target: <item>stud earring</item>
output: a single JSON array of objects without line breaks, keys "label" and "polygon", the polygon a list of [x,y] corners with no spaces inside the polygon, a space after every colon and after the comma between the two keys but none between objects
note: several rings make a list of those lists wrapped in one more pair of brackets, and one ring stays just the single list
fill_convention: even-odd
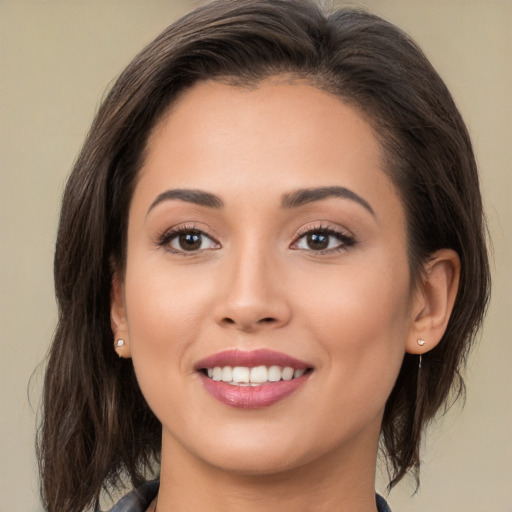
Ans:
[{"label": "stud earring", "polygon": [[121,359],[122,355],[122,354],[117,351],[117,350],[125,345],[125,340],[121,339],[119,339],[114,342],[114,345],[116,352]]}]

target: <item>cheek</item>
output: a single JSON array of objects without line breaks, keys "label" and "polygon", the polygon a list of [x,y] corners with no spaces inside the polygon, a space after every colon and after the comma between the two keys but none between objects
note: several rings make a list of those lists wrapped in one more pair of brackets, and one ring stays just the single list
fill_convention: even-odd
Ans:
[{"label": "cheek", "polygon": [[199,335],[203,321],[212,309],[209,307],[210,293],[205,282],[191,282],[182,271],[174,269],[168,265],[155,262],[139,262],[133,257],[131,267],[127,268],[125,288],[126,304],[131,352],[138,380],[143,392],[147,389],[161,389],[166,385],[174,388],[182,385],[178,376],[184,372],[190,372],[190,359],[187,355]]},{"label": "cheek", "polygon": [[301,310],[302,328],[316,338],[331,370],[333,389],[339,389],[334,380],[342,380],[344,388],[354,392],[345,394],[356,400],[373,388],[383,392],[378,400],[386,399],[396,380],[405,352],[405,345],[410,329],[411,303],[408,274],[400,266],[382,265],[342,268],[337,272],[332,272],[330,278],[316,279],[316,288],[313,282],[304,282],[303,290],[316,290]]}]

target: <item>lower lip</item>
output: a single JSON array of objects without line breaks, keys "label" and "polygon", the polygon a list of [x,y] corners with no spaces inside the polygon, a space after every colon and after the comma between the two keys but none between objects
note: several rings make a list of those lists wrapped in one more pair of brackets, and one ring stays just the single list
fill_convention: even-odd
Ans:
[{"label": "lower lip", "polygon": [[282,400],[300,388],[306,381],[309,377],[310,371],[302,376],[287,381],[269,382],[261,385],[253,386],[242,386],[229,384],[222,381],[215,381],[200,372],[200,377],[207,392],[220,402],[232,407],[244,409],[256,409],[270,406]]}]

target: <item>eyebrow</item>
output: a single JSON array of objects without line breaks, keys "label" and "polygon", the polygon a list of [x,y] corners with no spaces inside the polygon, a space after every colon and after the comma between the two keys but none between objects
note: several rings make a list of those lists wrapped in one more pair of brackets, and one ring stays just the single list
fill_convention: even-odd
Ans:
[{"label": "eyebrow", "polygon": [[369,211],[375,217],[375,212],[368,202],[351,190],[344,187],[336,186],[328,186],[326,187],[300,189],[292,193],[282,195],[282,207],[287,209],[291,208],[295,208],[311,202],[319,201],[325,199],[333,197],[352,200],[359,204]]},{"label": "eyebrow", "polygon": [[220,209],[224,206],[223,201],[217,196],[211,193],[203,191],[190,189],[171,189],[159,194],[148,209],[148,213],[159,204],[168,200],[179,200],[210,208]]},{"label": "eyebrow", "polygon": [[[375,212],[367,201],[348,188],[337,186],[323,187],[300,189],[294,192],[285,194],[282,197],[281,204],[283,208],[288,209],[299,207],[308,203],[334,197],[352,200],[363,206],[366,209],[375,217]],[[159,204],[168,200],[179,200],[210,208],[221,209],[224,205],[222,199],[216,195],[205,191],[190,189],[170,189],[158,195],[149,208],[148,213]]]}]

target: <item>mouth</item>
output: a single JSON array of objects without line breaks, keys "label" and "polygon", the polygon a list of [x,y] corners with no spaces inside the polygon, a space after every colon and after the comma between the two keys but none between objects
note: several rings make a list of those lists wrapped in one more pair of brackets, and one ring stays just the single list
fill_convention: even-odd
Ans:
[{"label": "mouth", "polygon": [[230,350],[213,355],[199,362],[195,367],[207,392],[219,401],[232,407],[247,409],[255,409],[269,406],[283,399],[300,388],[307,381],[314,370],[313,366],[284,354],[267,350],[244,351]]},{"label": "mouth", "polygon": [[236,386],[258,386],[270,383],[282,381],[289,381],[301,377],[306,373],[312,371],[312,368],[298,369],[289,366],[283,367],[276,365],[269,366],[262,365],[254,367],[240,366],[226,366],[222,367],[218,366],[202,369],[203,374],[214,381],[221,381],[228,384]]}]

